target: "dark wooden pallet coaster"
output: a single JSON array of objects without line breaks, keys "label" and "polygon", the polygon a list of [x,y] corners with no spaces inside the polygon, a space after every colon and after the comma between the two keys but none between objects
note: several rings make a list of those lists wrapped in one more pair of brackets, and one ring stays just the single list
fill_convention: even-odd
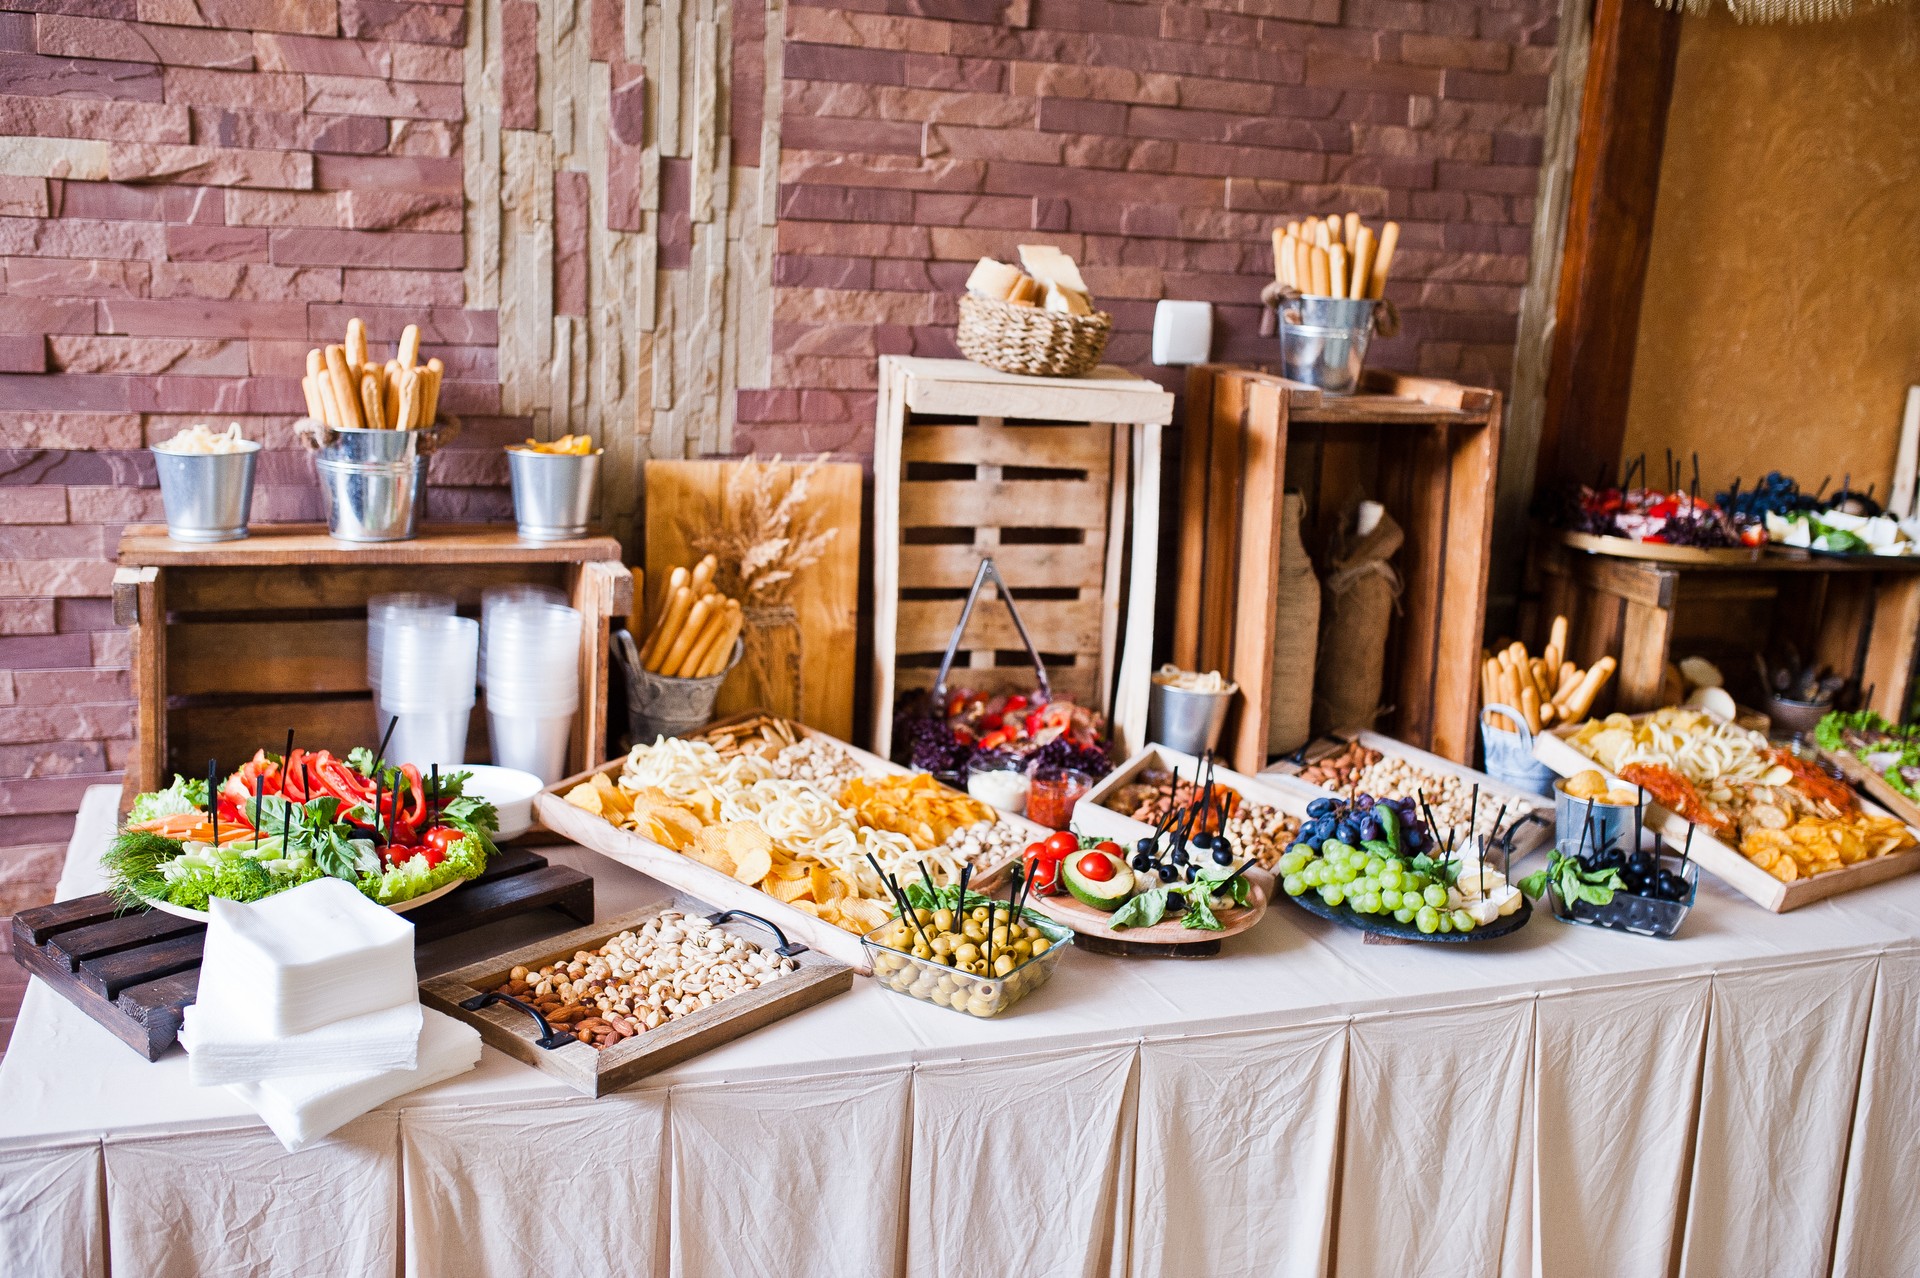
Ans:
[{"label": "dark wooden pallet coaster", "polygon": [[[195,1000],[206,925],[158,911],[122,913],[108,894],[97,894],[20,912],[12,918],[12,943],[15,960],[149,1060],[156,1060],[177,1038],[183,1008]],[[404,916],[414,924],[420,945],[549,906],[582,925],[594,918],[594,887],[590,876],[522,848],[506,848],[491,859],[482,877]]]}]

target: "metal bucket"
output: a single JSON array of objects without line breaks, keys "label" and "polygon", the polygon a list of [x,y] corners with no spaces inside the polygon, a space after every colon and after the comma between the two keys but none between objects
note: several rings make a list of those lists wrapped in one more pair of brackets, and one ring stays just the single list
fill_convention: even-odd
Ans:
[{"label": "metal bucket", "polygon": [[1231,684],[1218,691],[1198,691],[1182,689],[1156,681],[1151,684],[1147,739],[1184,754],[1200,756],[1216,748],[1236,686]]},{"label": "metal bucket", "polygon": [[250,440],[242,451],[223,454],[179,454],[153,448],[170,538],[191,542],[218,542],[246,537],[257,457],[261,446]]},{"label": "metal bucket", "polygon": [[1331,393],[1350,394],[1357,390],[1369,342],[1374,331],[1376,300],[1301,296],[1284,303],[1279,312],[1283,376],[1310,385]]},{"label": "metal bucket", "polygon": [[329,534],[338,539],[357,542],[382,542],[414,538],[426,500],[427,457],[419,455],[408,460],[381,464],[356,464],[316,458],[327,514]]},{"label": "metal bucket", "polygon": [[[1538,761],[1533,754],[1534,735],[1527,729],[1525,717],[1517,710],[1503,704],[1493,703],[1483,707],[1479,714],[1486,773],[1501,782],[1543,797],[1554,792],[1555,774],[1552,769]],[[1518,727],[1518,733],[1492,726],[1487,719],[1490,714],[1501,714]]]},{"label": "metal bucket", "polygon": [[507,449],[513,502],[519,537],[529,540],[556,540],[586,535],[600,457],[596,452],[584,455],[541,453],[519,448]]},{"label": "metal bucket", "polygon": [[720,687],[744,654],[744,639],[737,639],[727,667],[718,675],[699,678],[678,678],[659,675],[644,669],[630,632],[619,630],[614,633],[614,651],[618,653],[626,684],[630,734],[634,744],[651,744],[659,735],[676,736],[702,727],[712,719],[712,710]]},{"label": "metal bucket", "polygon": [[423,446],[423,438],[431,434],[429,430],[415,429],[401,430],[352,427],[328,427],[318,450],[319,460],[358,465],[407,463],[430,452],[431,446]]},{"label": "metal bucket", "polygon": [[[1586,852],[1603,852],[1617,846],[1626,854],[1634,851],[1635,804],[1616,804],[1573,797],[1565,791],[1563,782],[1556,782],[1553,787],[1556,821],[1556,845],[1563,855],[1572,856],[1584,845]],[[1639,825],[1644,834],[1648,831],[1643,810]]]}]

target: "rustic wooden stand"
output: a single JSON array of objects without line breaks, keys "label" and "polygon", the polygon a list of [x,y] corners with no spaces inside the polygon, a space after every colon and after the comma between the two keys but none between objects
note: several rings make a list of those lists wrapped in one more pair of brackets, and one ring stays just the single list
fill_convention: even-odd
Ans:
[{"label": "rustic wooden stand", "polygon": [[[176,1040],[184,1008],[196,998],[206,924],[159,911],[125,913],[103,892],[21,912],[12,917],[12,951],[17,962],[149,1060],[156,1060]],[[415,926],[417,943],[423,944],[549,906],[579,923],[590,923],[594,914],[593,880],[585,874],[520,848],[498,851],[479,878],[403,916]]]},{"label": "rustic wooden stand", "polygon": [[[584,768],[605,754],[609,620],[624,620],[632,600],[632,576],[620,562],[621,544],[606,536],[543,543],[522,541],[511,527],[436,527],[409,541],[361,545],[332,539],[316,525],[257,527],[245,540],[207,545],[175,541],[159,526],[128,527],[122,538],[114,585],[115,619],[132,628],[133,682],[138,703],[137,740],[126,770],[126,795],[162,787],[173,772],[201,776],[210,758],[234,767],[260,747],[276,748],[290,726],[308,749],[345,750],[374,743],[376,718],[365,667],[367,600],[384,591],[425,590],[451,595],[471,614],[491,585],[530,583],[560,587],[585,615],[580,661],[581,697],[569,753],[570,769]],[[486,757],[484,701],[470,719],[469,757]]]},{"label": "rustic wooden stand", "polygon": [[1550,539],[1535,540],[1529,562],[1529,591],[1535,598],[1529,631],[1542,641],[1554,615],[1565,614],[1570,622],[1570,658],[1583,667],[1609,653],[1619,660],[1618,674],[1599,708],[1635,713],[1660,707],[1666,663],[1681,656],[1702,655],[1718,662],[1737,690],[1751,681],[1752,655],[1772,642],[1792,643],[1807,661],[1817,661],[1858,682],[1871,707],[1895,722],[1903,721],[1920,647],[1920,559],[1791,556],[1773,552],[1749,564],[1688,564],[1639,560],[1582,552]]},{"label": "rustic wooden stand", "polygon": [[1395,565],[1405,585],[1389,642],[1385,688],[1392,735],[1464,764],[1472,755],[1501,411],[1500,394],[1435,380],[1369,372],[1361,394],[1337,397],[1252,367],[1201,366],[1189,371],[1173,657],[1184,668],[1225,672],[1242,690],[1223,735],[1222,749],[1238,771],[1255,774],[1265,768],[1284,491],[1295,488],[1304,497],[1303,535],[1316,552],[1354,498],[1362,495],[1382,503],[1406,535]]},{"label": "rustic wooden stand", "polygon": [[[1143,741],[1150,671],[1158,541],[1160,430],[1172,418],[1173,396],[1151,382],[1105,365],[1083,379],[1007,375],[967,361],[885,356],[880,361],[875,451],[875,633],[872,680],[873,750],[889,755],[896,688],[931,686],[981,557],[993,557],[1047,666],[1054,689],[1107,713],[1124,752]],[[968,632],[978,647],[964,651],[950,682],[993,692],[1032,686],[1031,664],[1003,607],[977,607]],[[1127,549],[1131,505],[1131,564]]]}]

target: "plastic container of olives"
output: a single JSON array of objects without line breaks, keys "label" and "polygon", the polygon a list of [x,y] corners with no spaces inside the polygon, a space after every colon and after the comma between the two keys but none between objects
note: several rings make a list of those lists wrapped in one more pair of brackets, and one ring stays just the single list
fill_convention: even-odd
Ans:
[{"label": "plastic container of olives", "polygon": [[1001,975],[971,974],[930,958],[922,958],[880,940],[899,924],[897,918],[864,935],[861,941],[869,953],[875,979],[887,988],[927,1002],[984,1019],[1004,1012],[1050,979],[1061,955],[1072,945],[1073,931],[1031,911],[1023,911],[1023,921],[1044,936],[1049,947]]},{"label": "plastic container of olives", "polygon": [[1643,896],[1623,891],[1616,892],[1608,905],[1598,906],[1583,901],[1563,902],[1557,887],[1549,887],[1553,912],[1560,920],[1668,939],[1676,933],[1688,914],[1697,892],[1698,870],[1693,860],[1663,853],[1660,859],[1661,868],[1673,870],[1686,880],[1688,888],[1685,898],[1679,901]]}]

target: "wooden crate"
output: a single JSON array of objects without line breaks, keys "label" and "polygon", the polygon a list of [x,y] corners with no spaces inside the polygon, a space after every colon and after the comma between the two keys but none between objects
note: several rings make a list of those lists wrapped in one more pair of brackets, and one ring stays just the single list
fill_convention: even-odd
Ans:
[{"label": "wooden crate", "polygon": [[[853,969],[809,948],[793,956],[800,969],[600,1050],[575,1040],[551,1049],[542,1047],[536,1022],[523,1011],[500,1003],[469,1011],[461,1004],[506,984],[514,966],[536,969],[600,947],[622,932],[639,929],[665,910],[678,909],[688,914],[711,915],[714,907],[683,897],[492,957],[420,983],[422,1003],[475,1026],[485,1042],[521,1062],[552,1074],[586,1096],[601,1097],[852,988]],[[777,948],[773,936],[745,920],[723,925],[768,951]]]},{"label": "wooden crate", "polygon": [[[490,586],[525,583],[559,587],[586,617],[580,651],[581,695],[569,753],[570,767],[583,767],[605,753],[609,621],[626,618],[633,584],[614,538],[592,537],[545,543],[522,541],[511,527],[436,527],[407,542],[359,544],[337,541],[313,524],[258,527],[244,540],[212,544],[184,543],[167,537],[163,526],[132,526],[123,533],[114,585],[115,620],[131,628],[133,680],[138,703],[135,747],[126,767],[125,794],[164,787],[173,772],[204,776],[209,758],[231,768],[260,748],[277,749],[291,726],[306,749],[345,750],[375,743],[376,719],[365,668],[367,600],[378,593],[421,589],[454,596],[465,614],[477,616],[481,593]],[[488,756],[484,697],[470,718],[469,759]]]},{"label": "wooden crate", "polygon": [[[1157,551],[1161,427],[1171,419],[1173,397],[1155,384],[1106,366],[1080,379],[1019,377],[958,360],[882,357],[875,446],[874,650],[871,685],[874,750],[889,755],[896,691],[931,686],[981,557],[992,557],[1017,602],[1056,691],[1108,714],[1122,749],[1133,750],[1143,738],[1151,655]],[[1031,663],[1003,605],[983,594],[948,682],[994,692],[1032,687]]]},{"label": "wooden crate", "polygon": [[[852,659],[858,623],[862,474],[857,463],[822,464],[810,478],[807,497],[795,514],[796,528],[815,518],[820,530],[837,530],[822,558],[799,573],[790,602],[795,614],[791,647],[769,646],[765,661],[757,659],[755,640],[749,635],[747,654],[720,690],[713,713],[724,716],[756,707],[797,720],[844,739],[853,735],[855,663]],[[729,475],[750,464],[778,471],[773,490],[783,495],[802,466],[795,463],[649,460],[645,470],[647,617],[656,619],[663,610],[668,579],[674,567],[694,565],[700,556],[689,544],[688,530],[710,524],[722,507]]]},{"label": "wooden crate", "polygon": [[[10,923],[15,961],[149,1060],[158,1059],[177,1038],[184,1008],[196,999],[206,924],[159,911],[127,913],[107,894],[99,893],[17,913]],[[591,877],[524,849],[507,848],[492,856],[480,877],[401,916],[415,926],[416,942],[421,944],[549,907],[582,924],[594,918],[594,889]]]},{"label": "wooden crate", "polygon": [[1747,562],[1651,561],[1599,554],[1563,536],[1540,536],[1531,543],[1527,569],[1530,623],[1524,626],[1540,646],[1556,614],[1570,618],[1569,658],[1584,667],[1609,654],[1619,661],[1618,675],[1602,693],[1594,713],[1616,709],[1631,714],[1661,707],[1667,663],[1693,654],[1719,663],[1735,695],[1758,705],[1761,689],[1750,668],[1754,651],[1787,646],[1857,682],[1864,704],[1897,723],[1906,718],[1909,692],[1920,664],[1920,559],[1897,557],[1842,557],[1770,552]]},{"label": "wooden crate", "polygon": [[[1773,912],[1786,912],[1811,903],[1920,870],[1920,849],[1883,856],[1789,883],[1782,882],[1745,857],[1739,849],[1713,836],[1703,827],[1695,827],[1689,854],[1699,865],[1754,902]],[[1535,736],[1534,756],[1565,778],[1587,770],[1602,772],[1611,785],[1627,785],[1567,740],[1581,725],[1564,725]],[[1657,831],[1668,846],[1676,850],[1687,846],[1687,820],[1650,801],[1646,805],[1646,826]],[[1886,810],[1863,799],[1862,810],[1884,816]]]},{"label": "wooden crate", "polygon": [[1223,736],[1222,750],[1239,770],[1255,774],[1266,767],[1274,618],[1279,586],[1282,496],[1290,488],[1304,495],[1303,538],[1319,566],[1325,541],[1354,497],[1379,500],[1406,534],[1395,564],[1405,588],[1389,637],[1384,692],[1392,735],[1462,763],[1472,758],[1501,414],[1500,394],[1441,381],[1370,371],[1361,394],[1334,397],[1259,369],[1201,365],[1189,373],[1182,471],[1173,660],[1185,668],[1225,672],[1241,689]]}]

